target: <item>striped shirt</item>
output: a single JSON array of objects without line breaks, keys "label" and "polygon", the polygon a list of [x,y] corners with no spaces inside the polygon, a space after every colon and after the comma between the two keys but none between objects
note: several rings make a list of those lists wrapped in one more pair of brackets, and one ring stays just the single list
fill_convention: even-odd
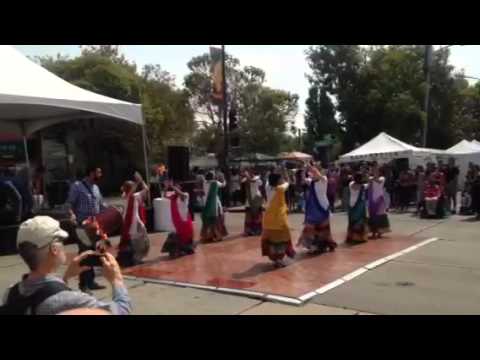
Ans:
[{"label": "striped shirt", "polygon": [[70,205],[72,210],[77,218],[78,222],[81,223],[89,217],[99,214],[101,210],[106,206],[103,203],[103,199],[98,186],[89,182],[87,178],[81,181],[77,181],[71,186],[67,202]]}]

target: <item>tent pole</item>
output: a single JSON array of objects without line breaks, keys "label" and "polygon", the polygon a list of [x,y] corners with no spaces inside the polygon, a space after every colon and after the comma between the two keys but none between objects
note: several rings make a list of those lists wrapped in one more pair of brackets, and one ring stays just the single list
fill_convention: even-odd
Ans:
[{"label": "tent pole", "polygon": [[25,122],[23,121],[21,122],[23,141],[25,155],[26,163],[29,172],[30,174],[30,161],[28,153],[28,148],[26,132],[25,126]]},{"label": "tent pole", "polygon": [[144,159],[145,171],[146,181],[148,185],[150,181],[150,177],[148,165],[148,159],[146,141],[146,127],[145,120],[143,112],[143,106],[142,108],[142,122],[143,120],[142,129],[142,139],[143,147]]},{"label": "tent pole", "polygon": [[28,153],[28,147],[26,130],[25,125],[25,121],[21,122],[22,131],[23,141],[27,171],[27,177],[26,182],[27,180],[27,186],[29,194],[33,194],[32,187],[32,182],[31,180],[32,178],[30,166],[30,161]]}]

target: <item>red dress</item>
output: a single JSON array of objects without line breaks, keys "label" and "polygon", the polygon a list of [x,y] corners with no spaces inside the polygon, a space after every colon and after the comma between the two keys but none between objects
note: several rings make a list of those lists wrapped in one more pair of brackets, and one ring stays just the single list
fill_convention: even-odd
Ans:
[{"label": "red dress", "polygon": [[[135,214],[134,213],[134,208],[135,194],[133,193],[128,196],[126,213],[125,218],[123,223],[121,237],[119,247],[119,251],[126,251],[130,248],[131,240],[130,229],[134,219]],[[139,201],[138,208],[139,216],[142,222],[146,225],[147,218],[146,214],[146,210],[143,201]]]}]

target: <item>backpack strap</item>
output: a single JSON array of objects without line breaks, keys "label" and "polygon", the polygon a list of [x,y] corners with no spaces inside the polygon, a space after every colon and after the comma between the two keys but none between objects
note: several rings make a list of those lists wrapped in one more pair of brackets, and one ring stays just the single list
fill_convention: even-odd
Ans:
[{"label": "backpack strap", "polygon": [[33,294],[31,296],[32,299],[30,305],[32,311],[32,315],[36,315],[36,308],[47,299],[55,295],[60,292],[65,291],[72,291],[65,283],[57,281],[53,281],[47,283],[39,289]]},{"label": "backpack strap", "polygon": [[96,197],[93,192],[93,188],[92,190],[87,184],[85,180],[82,180],[81,182],[86,190],[91,194],[94,199],[96,199]]}]

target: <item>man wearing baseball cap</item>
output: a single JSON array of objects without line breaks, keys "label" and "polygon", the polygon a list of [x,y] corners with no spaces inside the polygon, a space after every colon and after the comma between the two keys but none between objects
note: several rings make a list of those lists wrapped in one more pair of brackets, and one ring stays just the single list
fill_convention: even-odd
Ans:
[{"label": "man wearing baseball cap", "polygon": [[38,216],[24,222],[20,225],[17,237],[17,246],[20,255],[30,270],[21,281],[8,289],[3,299],[4,306],[0,307],[0,314],[27,314],[52,315],[74,309],[83,308],[102,309],[118,315],[129,314],[132,308],[130,299],[118,264],[113,256],[108,253],[102,254],[103,274],[112,286],[113,297],[111,302],[102,302],[88,294],[72,290],[67,286],[68,280],[91,268],[83,266],[79,262],[96,253],[92,251],[84,252],[73,259],[68,266],[62,279],[55,274],[61,265],[66,264],[67,259],[63,242],[68,237],[68,233],[61,229],[59,222],[50,217],[44,216]]}]

